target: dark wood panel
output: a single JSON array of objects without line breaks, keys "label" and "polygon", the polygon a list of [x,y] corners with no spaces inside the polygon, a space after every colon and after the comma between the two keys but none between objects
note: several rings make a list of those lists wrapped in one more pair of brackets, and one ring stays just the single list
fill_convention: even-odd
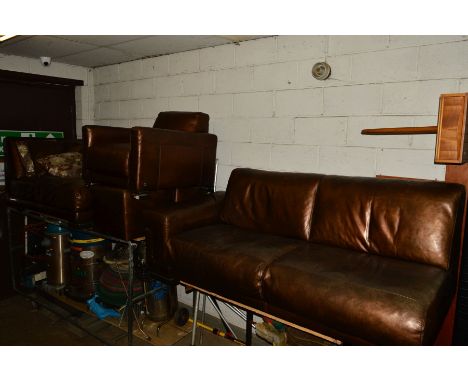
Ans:
[{"label": "dark wood panel", "polygon": [[49,76],[39,75],[21,72],[4,70],[0,70],[0,81],[4,82],[27,83],[31,83],[47,85],[72,86],[70,87],[81,86],[85,83],[81,80],[69,79],[65,78]]},{"label": "dark wood panel", "polygon": [[0,82],[0,103],[1,107],[0,116],[0,130],[16,130],[63,131],[66,139],[76,138],[76,120],[74,87],[62,86],[48,86],[40,84],[31,84],[8,82]]}]

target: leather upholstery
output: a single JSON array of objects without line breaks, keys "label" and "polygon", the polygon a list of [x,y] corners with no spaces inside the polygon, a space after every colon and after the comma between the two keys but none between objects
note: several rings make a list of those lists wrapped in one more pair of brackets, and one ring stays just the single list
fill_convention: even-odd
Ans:
[{"label": "leather upholstery", "polygon": [[160,206],[156,209],[148,209],[143,211],[143,215],[146,228],[146,234],[147,246],[153,248],[154,256],[149,256],[146,260],[148,267],[155,273],[162,275],[172,275],[174,259],[171,239],[175,234],[195,228],[201,225],[206,225],[215,223],[219,223],[219,212],[224,196],[224,192],[217,192],[210,195],[206,195],[198,197],[193,197],[183,202],[177,203],[170,203]]},{"label": "leather upholstery", "polygon": [[226,223],[261,232],[300,238],[305,240],[309,238],[312,213],[318,185],[321,175],[311,174],[296,174],[292,177],[290,173],[267,172],[259,170],[245,169],[236,169],[232,171],[227,189],[226,201],[221,214],[221,220]]},{"label": "leather upholstery", "polygon": [[317,242],[388,256],[397,257],[434,265],[446,270],[449,266],[453,233],[458,214],[463,213],[457,209],[460,193],[457,187],[448,187],[446,183],[436,182],[410,182],[394,179],[381,179],[372,183],[367,178],[351,178],[336,176],[324,177],[320,184],[311,232],[311,241]]},{"label": "leather upholstery", "polygon": [[27,145],[33,162],[42,156],[73,151],[81,151],[81,141],[67,141],[62,139],[36,138],[26,138],[6,138],[5,142],[6,156],[5,154],[6,187],[10,202],[20,208],[28,208],[49,215],[80,224],[89,223],[92,217],[90,192],[82,178],[61,178],[46,174],[27,177],[17,149],[16,142],[21,141]]},{"label": "leather upholstery", "polygon": [[130,156],[131,146],[130,142],[131,136],[131,130],[127,128],[92,125],[83,126],[84,153],[83,162],[83,173],[84,179],[89,183],[102,183],[107,185],[126,188],[129,186],[130,162]]},{"label": "leather upholstery", "polygon": [[211,134],[197,134],[142,127],[133,127],[132,132],[132,187],[136,192],[151,190],[196,186],[205,187],[209,190],[213,188],[215,168],[217,137]]},{"label": "leather upholstery", "polygon": [[175,268],[180,279],[209,290],[215,290],[224,296],[243,302],[256,300],[263,301],[263,280],[270,265],[287,253],[302,245],[303,241],[275,235],[262,234],[225,224],[207,226],[181,233],[173,238],[173,242],[175,257]]},{"label": "leather upholstery", "polygon": [[[183,213],[167,210],[148,213],[148,264],[162,262],[165,266],[156,270],[168,278],[172,277],[342,340],[358,344],[431,344],[435,339],[454,293],[465,195],[464,187],[457,184],[428,181],[422,182],[308,174],[278,173],[238,168],[232,173],[222,206],[217,202],[210,213],[208,204],[194,202]],[[312,218],[305,219],[304,210],[290,205],[281,194],[298,201]],[[288,227],[280,227],[282,214]],[[181,220],[191,221],[185,228]],[[165,243],[157,246],[155,238]],[[197,221],[196,213],[205,216]]]},{"label": "leather upholstery", "polygon": [[159,204],[173,203],[174,195],[174,190],[162,190],[152,193],[148,197],[137,200],[133,197],[133,193],[126,189],[96,184],[91,187],[91,192],[93,200],[93,205],[94,217],[93,222],[96,231],[104,233],[127,240],[139,237],[144,235],[144,227],[141,212],[147,209],[154,208]]},{"label": "leather upholstery", "polygon": [[166,111],[168,112],[160,112],[157,117],[153,126],[155,128],[182,131],[196,133],[208,133],[209,127],[209,115],[205,113],[199,112]]},{"label": "leather upholstery", "polygon": [[315,322],[332,327],[344,333],[351,333],[371,343],[392,345],[429,344],[434,340],[448,306],[454,287],[454,280],[451,274],[433,266],[415,263],[409,263],[395,259],[366,254],[362,252],[311,243],[280,258],[269,267],[262,286],[265,298],[269,305],[292,311]]},{"label": "leather upholstery", "polygon": [[84,177],[91,185],[93,197],[93,208],[96,212],[95,227],[97,231],[109,234],[127,240],[144,235],[144,225],[140,215],[147,208],[168,203],[181,202],[199,197],[213,190],[215,169],[217,137],[211,134],[207,134],[209,115],[197,112],[160,112],[155,122],[154,128],[142,127],[125,128],[88,125],[83,127],[84,151]]}]

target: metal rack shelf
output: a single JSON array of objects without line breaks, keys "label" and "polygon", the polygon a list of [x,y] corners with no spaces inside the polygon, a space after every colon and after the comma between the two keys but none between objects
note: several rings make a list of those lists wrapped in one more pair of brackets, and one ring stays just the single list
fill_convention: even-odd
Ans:
[{"label": "metal rack shelf", "polygon": [[[24,292],[18,287],[17,278],[18,267],[14,252],[20,249],[24,249],[27,255],[27,234],[25,230],[25,245],[14,245],[12,219],[12,214],[15,213],[24,217],[23,224],[23,229],[28,223],[28,218],[70,229],[78,229],[85,233],[98,236],[109,240],[116,243],[124,244],[128,246],[128,293],[127,302],[124,309],[127,313],[127,339],[128,345],[132,345],[133,341],[133,323],[134,319],[133,314],[128,314],[128,312],[133,312],[133,308],[136,301],[133,295],[134,279],[134,249],[138,242],[144,241],[146,237],[141,237],[128,241],[116,237],[91,230],[84,227],[75,225],[63,219],[59,219],[55,217],[40,213],[36,211],[28,209],[22,209],[15,207],[7,206],[6,210],[7,220],[8,244],[8,253],[10,260],[12,282],[14,290],[24,295]],[[150,292],[138,296],[138,300],[143,298]]]}]

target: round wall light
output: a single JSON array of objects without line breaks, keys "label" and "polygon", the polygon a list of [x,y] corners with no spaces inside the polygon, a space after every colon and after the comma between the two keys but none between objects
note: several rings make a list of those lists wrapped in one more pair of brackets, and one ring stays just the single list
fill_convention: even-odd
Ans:
[{"label": "round wall light", "polygon": [[330,77],[331,73],[331,68],[329,64],[325,62],[318,62],[313,66],[312,70],[312,74],[315,79],[320,80],[325,80]]}]

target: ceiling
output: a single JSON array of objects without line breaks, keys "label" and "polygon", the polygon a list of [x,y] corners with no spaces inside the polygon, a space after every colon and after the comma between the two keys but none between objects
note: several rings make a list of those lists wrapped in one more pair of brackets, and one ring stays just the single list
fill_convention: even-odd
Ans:
[{"label": "ceiling", "polygon": [[151,36],[145,35],[34,35],[30,36],[18,36],[0,43],[0,54],[5,54],[37,58],[42,56],[51,57],[52,61],[88,67],[96,67],[120,63],[139,59],[215,46],[266,37],[262,35],[241,35],[237,36],[229,35],[155,35]]}]

